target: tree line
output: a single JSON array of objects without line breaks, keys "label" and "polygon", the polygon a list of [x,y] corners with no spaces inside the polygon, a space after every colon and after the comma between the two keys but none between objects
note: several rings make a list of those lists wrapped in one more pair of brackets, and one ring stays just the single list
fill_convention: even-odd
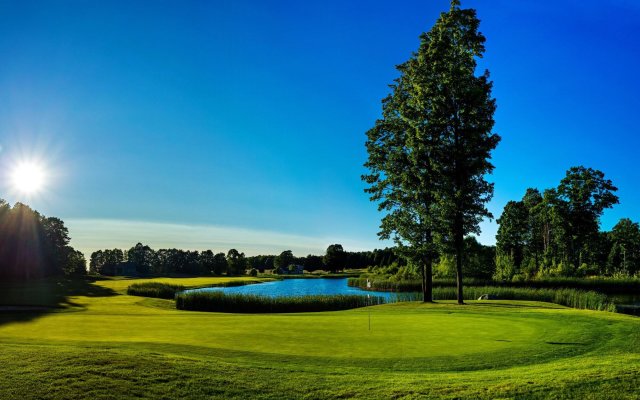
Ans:
[{"label": "tree line", "polygon": [[248,260],[245,254],[231,248],[226,254],[221,252],[215,254],[212,250],[194,251],[178,249],[161,249],[155,250],[148,246],[138,242],[136,245],[127,250],[117,249],[108,249],[95,251],[91,254],[89,262],[89,270],[94,273],[105,275],[159,275],[174,274],[197,275],[220,275],[224,274],[235,275],[245,274],[248,264]]},{"label": "tree line", "polygon": [[0,280],[28,280],[57,275],[80,275],[86,273],[86,261],[84,255],[69,245],[70,240],[68,230],[61,219],[54,217],[47,217],[19,202],[12,206],[4,200],[0,199]]},{"label": "tree line", "polygon": [[375,265],[384,266],[403,261],[391,248],[360,252],[348,252],[339,244],[331,244],[323,256],[310,254],[303,257],[295,257],[290,249],[275,255],[267,255],[247,256],[235,249],[231,249],[226,253],[209,250],[195,251],[171,248],[155,250],[147,245],[139,243],[127,250],[117,249],[106,249],[93,252],[90,257],[89,268],[91,272],[106,275],[120,275],[130,273],[141,275],[158,275],[175,274],[198,275],[241,275],[248,272],[253,273],[271,271],[285,275],[295,266],[300,265],[307,271],[325,270],[335,272],[349,268],[364,268]]},{"label": "tree line", "polygon": [[616,276],[631,276],[640,272],[640,225],[627,218],[621,219],[610,232],[600,232],[600,219],[605,209],[612,207],[620,201],[615,193],[617,189],[609,179],[599,170],[579,166],[569,169],[557,187],[540,191],[534,188],[527,189],[521,201],[508,201],[498,221],[499,227],[496,239],[496,269],[495,276],[497,280],[527,279],[544,276],[586,276],[593,275]]}]

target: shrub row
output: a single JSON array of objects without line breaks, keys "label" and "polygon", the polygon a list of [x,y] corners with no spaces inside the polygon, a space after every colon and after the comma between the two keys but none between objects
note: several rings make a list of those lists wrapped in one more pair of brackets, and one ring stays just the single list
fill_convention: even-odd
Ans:
[{"label": "shrub row", "polygon": [[173,299],[178,292],[185,290],[185,286],[154,282],[148,282],[144,283],[138,283],[130,285],[127,290],[127,294],[129,295],[169,299]]},{"label": "shrub row", "polygon": [[217,291],[191,291],[178,293],[175,298],[176,302],[176,308],[182,310],[243,313],[282,313],[305,312],[336,311],[386,303],[385,299],[377,296],[369,297],[362,295],[323,295],[288,297],[270,297],[254,295],[234,294],[227,294]]},{"label": "shrub row", "polygon": [[[481,286],[495,286],[517,288],[552,289],[567,288],[598,292],[611,295],[616,294],[633,294],[640,293],[640,280],[633,278],[624,279],[602,278],[589,279],[581,278],[546,278],[538,280],[499,282],[488,280],[482,280],[472,279],[463,281],[466,287]],[[368,278],[371,283],[371,290],[381,291],[406,292],[421,291],[421,280],[402,280],[396,281],[385,279]],[[347,280],[349,286],[367,289],[367,278],[351,278]],[[434,282],[434,287],[455,287],[457,283],[453,279],[436,279]]]}]

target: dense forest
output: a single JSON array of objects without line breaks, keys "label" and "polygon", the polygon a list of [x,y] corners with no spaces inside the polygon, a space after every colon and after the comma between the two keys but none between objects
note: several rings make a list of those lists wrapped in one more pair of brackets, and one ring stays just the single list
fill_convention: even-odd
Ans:
[{"label": "dense forest", "polygon": [[44,216],[21,203],[16,203],[12,206],[0,198],[0,280],[26,280],[65,274],[69,275],[86,273],[86,262],[83,254],[69,246],[69,239],[68,231],[63,222],[58,218]]},{"label": "dense forest", "polygon": [[570,168],[557,187],[541,191],[533,188],[527,189],[521,201],[508,201],[498,221],[499,228],[496,240],[497,249],[495,278],[499,280],[528,279],[547,276],[581,277],[598,275],[622,277],[632,276],[640,273],[640,225],[627,218],[621,219],[610,232],[600,232],[600,219],[605,209],[613,207],[619,200],[615,193],[617,189],[610,180],[606,179],[603,172],[582,166]]}]

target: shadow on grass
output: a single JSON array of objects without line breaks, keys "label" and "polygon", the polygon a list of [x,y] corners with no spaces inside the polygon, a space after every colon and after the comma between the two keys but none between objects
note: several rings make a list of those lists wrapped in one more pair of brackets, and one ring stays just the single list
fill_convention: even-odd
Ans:
[{"label": "shadow on grass", "polygon": [[98,297],[105,297],[117,295],[116,291],[93,284],[101,278],[91,277],[56,277],[27,282],[0,282],[0,325],[13,322],[26,322],[50,313],[81,308],[79,304],[73,302],[70,298],[75,296]]}]

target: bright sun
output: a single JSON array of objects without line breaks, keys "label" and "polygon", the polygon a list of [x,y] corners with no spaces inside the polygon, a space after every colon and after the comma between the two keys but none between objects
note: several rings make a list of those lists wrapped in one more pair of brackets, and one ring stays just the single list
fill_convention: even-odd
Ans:
[{"label": "bright sun", "polygon": [[22,162],[16,166],[11,173],[11,182],[14,189],[25,194],[33,194],[41,190],[44,184],[45,178],[44,170],[41,165],[33,162]]}]

